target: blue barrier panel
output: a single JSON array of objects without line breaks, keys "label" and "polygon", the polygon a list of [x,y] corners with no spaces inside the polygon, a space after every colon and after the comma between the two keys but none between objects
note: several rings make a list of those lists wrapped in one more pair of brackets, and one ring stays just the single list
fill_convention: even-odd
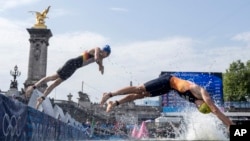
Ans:
[{"label": "blue barrier panel", "polygon": [[27,120],[27,110],[26,106],[18,101],[14,101],[0,94],[0,128],[1,126],[0,139],[2,141],[13,140],[25,140],[27,134],[24,130]]},{"label": "blue barrier panel", "polygon": [[1,94],[0,95],[0,125],[1,129],[0,134],[0,140],[3,141],[45,141],[49,140],[51,141],[56,140],[54,141],[67,140],[81,140],[88,139],[87,133],[78,128],[67,124],[39,111],[28,106],[16,100],[11,99]]}]

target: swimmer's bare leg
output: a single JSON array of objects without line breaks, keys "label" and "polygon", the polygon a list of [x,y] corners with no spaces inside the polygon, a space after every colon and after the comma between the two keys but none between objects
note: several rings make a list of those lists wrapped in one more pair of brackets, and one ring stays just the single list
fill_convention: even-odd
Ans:
[{"label": "swimmer's bare leg", "polygon": [[125,87],[116,91],[112,92],[104,93],[100,103],[102,105],[110,98],[114,96],[121,95],[132,94],[130,93],[141,94],[146,93],[146,89],[145,89],[144,85],[140,85],[142,86],[133,86]]},{"label": "swimmer's bare leg", "polygon": [[130,94],[119,100],[114,102],[113,101],[109,101],[106,109],[106,112],[110,112],[112,108],[121,104],[133,101],[138,99],[142,99],[142,98],[150,96],[150,94],[148,93],[145,93],[141,94]]}]

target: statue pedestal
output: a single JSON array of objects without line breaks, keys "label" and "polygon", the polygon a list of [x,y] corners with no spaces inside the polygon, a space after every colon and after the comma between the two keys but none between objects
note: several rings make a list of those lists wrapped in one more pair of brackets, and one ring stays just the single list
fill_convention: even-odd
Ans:
[{"label": "statue pedestal", "polygon": [[47,29],[47,26],[43,24],[36,24],[31,28],[36,29]]}]

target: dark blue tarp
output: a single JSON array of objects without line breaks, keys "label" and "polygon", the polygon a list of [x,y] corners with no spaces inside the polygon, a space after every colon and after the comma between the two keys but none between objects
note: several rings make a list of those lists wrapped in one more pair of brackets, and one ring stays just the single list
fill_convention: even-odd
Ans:
[{"label": "dark blue tarp", "polygon": [[0,95],[0,141],[45,141],[49,140],[51,141],[56,140],[54,141],[67,140],[83,140],[88,138],[87,134],[83,131],[66,123],[60,121],[50,116],[28,106],[16,100],[11,99],[1,94]]}]

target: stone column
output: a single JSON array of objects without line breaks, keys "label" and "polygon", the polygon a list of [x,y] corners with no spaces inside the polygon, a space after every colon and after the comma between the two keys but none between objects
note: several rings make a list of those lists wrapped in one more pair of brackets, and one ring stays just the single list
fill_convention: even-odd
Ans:
[{"label": "stone column", "polygon": [[[31,85],[32,85],[36,82],[42,78],[46,76],[47,64],[47,54],[49,42],[49,38],[53,36],[50,29],[29,28],[28,27],[27,31],[28,31],[30,35],[30,40],[29,38],[30,44],[29,58],[28,71],[28,77],[24,84],[25,88],[26,88]],[[38,88],[42,93],[47,88],[47,84],[44,84],[40,86]]]}]

